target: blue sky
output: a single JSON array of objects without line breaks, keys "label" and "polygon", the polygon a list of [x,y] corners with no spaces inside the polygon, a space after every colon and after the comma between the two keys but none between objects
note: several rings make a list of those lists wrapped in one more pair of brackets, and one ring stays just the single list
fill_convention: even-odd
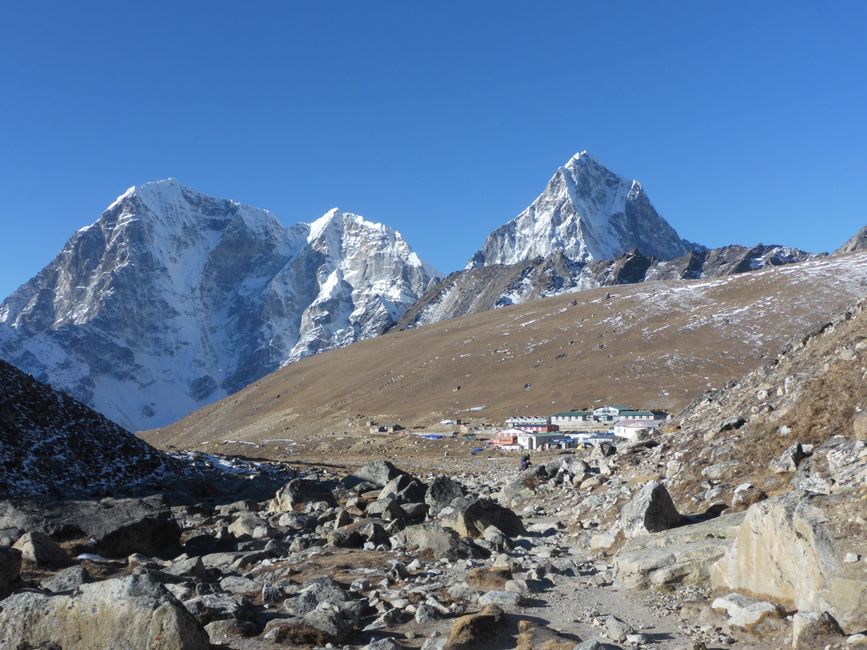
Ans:
[{"label": "blue sky", "polygon": [[132,184],[172,176],[202,191],[270,209],[285,223],[310,221],[335,205],[396,227],[425,259],[446,272],[460,268],[492,229],[519,213],[543,188],[550,175],[576,151],[586,149],[615,172],[641,180],[655,206],[685,238],[707,244],[780,242],[816,251],[834,249],[867,221],[863,197],[867,167],[867,4],[863,0],[730,2],[488,2],[467,0],[438,2],[223,2],[5,2],[0,7],[0,296],[5,296],[47,264],[76,229],[95,220],[106,205]]}]

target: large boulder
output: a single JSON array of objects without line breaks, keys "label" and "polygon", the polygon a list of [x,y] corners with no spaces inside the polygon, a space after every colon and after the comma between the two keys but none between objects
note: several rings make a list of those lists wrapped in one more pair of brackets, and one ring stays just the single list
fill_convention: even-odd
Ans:
[{"label": "large boulder", "polygon": [[462,539],[454,530],[446,529],[432,523],[427,523],[407,527],[390,538],[392,548],[399,549],[416,550],[420,556],[435,559],[447,558],[453,560],[471,558],[487,557],[491,554],[484,549]]},{"label": "large boulder", "polygon": [[442,517],[441,521],[443,526],[453,529],[461,536],[475,538],[482,537],[486,528],[493,525],[508,536],[524,535],[525,531],[521,518],[511,510],[489,499],[482,498],[476,499],[463,498],[453,501],[451,506],[441,512]]},{"label": "large boulder", "polygon": [[501,492],[501,497],[503,501],[510,504],[514,501],[531,498],[535,493],[536,489],[543,483],[551,478],[548,474],[544,465],[535,465],[519,473],[517,477],[505,485]]},{"label": "large boulder", "polygon": [[670,529],[685,522],[685,518],[678,512],[667,491],[663,484],[658,481],[650,481],[642,487],[636,495],[622,508],[619,521],[621,529],[626,539]]},{"label": "large boulder", "polygon": [[733,546],[722,558],[711,567],[710,576],[713,587],[748,593],[800,610],[829,612],[847,634],[867,630],[867,567],[864,562],[845,562],[846,555],[858,552],[867,534],[864,522],[867,518],[867,504],[862,495],[849,493],[832,496],[793,492],[752,505],[738,530]]},{"label": "large boulder", "polygon": [[360,483],[365,483],[373,485],[379,488],[383,488],[391,480],[405,473],[388,461],[373,461],[363,466],[341,481],[341,485],[345,487],[350,488]]},{"label": "large boulder", "polygon": [[388,536],[384,527],[384,522],[380,519],[364,518],[344,526],[339,527],[327,533],[325,542],[329,545],[340,548],[361,548],[367,541],[377,545],[388,541]]},{"label": "large boulder", "polygon": [[402,474],[390,480],[384,487],[379,494],[378,499],[393,499],[400,504],[407,503],[416,503],[424,501],[427,489],[425,485],[418,480],[407,474]]},{"label": "large boulder", "polygon": [[708,583],[711,566],[722,557],[731,546],[745,515],[741,513],[726,514],[709,520],[627,540],[616,554],[614,564],[614,577],[616,586],[629,589],[674,587],[681,584],[704,585]]},{"label": "large boulder", "polygon": [[827,494],[834,494],[860,488],[867,484],[867,442],[837,435],[830,438],[815,449],[811,455],[799,464],[795,482],[795,486],[806,491]]},{"label": "large boulder", "polygon": [[276,492],[275,496],[268,504],[267,510],[272,513],[283,512],[290,512],[307,503],[316,502],[325,502],[332,506],[336,505],[335,499],[330,489],[322,482],[306,479],[293,479],[287,483]]},{"label": "large boulder", "polygon": [[141,574],[83,585],[71,595],[48,595],[33,591],[17,593],[3,601],[0,613],[0,628],[3,632],[0,642],[0,650],[34,647],[86,648],[90,650],[115,650],[119,648],[148,648],[154,650],[205,650],[209,648],[209,639],[203,628],[187,610],[150,575]]},{"label": "large boulder", "polygon": [[53,540],[48,536],[40,532],[27,533],[17,540],[13,547],[21,552],[22,559],[26,562],[40,568],[60,568],[68,565],[70,561],[66,552]]},{"label": "large boulder", "polygon": [[320,605],[325,604],[339,605],[350,601],[351,597],[341,585],[327,576],[321,576],[310,581],[295,595],[285,601],[284,606],[288,612],[296,616],[304,616],[316,610]]},{"label": "large boulder", "polygon": [[462,485],[458,482],[445,475],[435,476],[429,485],[424,500],[427,505],[435,512],[449,505],[453,500],[464,496],[465,490]]},{"label": "large boulder", "polygon": [[12,586],[18,579],[20,574],[21,560],[21,552],[16,549],[8,547],[0,547],[0,599],[7,593]]},{"label": "large boulder", "polygon": [[163,497],[157,495],[148,498],[115,499],[107,498],[97,501],[51,501],[29,500],[0,501],[0,528],[14,528],[46,534],[58,541],[76,538],[90,538],[94,540],[94,552],[109,557],[126,557],[134,553],[138,553],[170,559],[180,554],[180,529]]}]

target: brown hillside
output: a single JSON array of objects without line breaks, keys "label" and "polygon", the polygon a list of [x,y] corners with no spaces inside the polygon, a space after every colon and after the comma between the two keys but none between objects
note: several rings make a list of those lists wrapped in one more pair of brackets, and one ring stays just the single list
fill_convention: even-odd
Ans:
[{"label": "brown hillside", "polygon": [[791,337],[818,325],[867,294],[867,253],[862,252],[713,280],[656,282],[599,289],[541,300],[391,334],[291,364],[219,403],[206,407],[170,427],[145,433],[144,438],[161,445],[199,446],[210,440],[270,441],[257,452],[268,456],[290,444],[296,453],[312,442],[367,432],[366,421],[397,422],[406,427],[432,427],[443,418],[468,418],[472,424],[497,423],[510,414],[544,414],[585,405],[613,402],[678,411],[709,388],[719,388],[775,355]]}]

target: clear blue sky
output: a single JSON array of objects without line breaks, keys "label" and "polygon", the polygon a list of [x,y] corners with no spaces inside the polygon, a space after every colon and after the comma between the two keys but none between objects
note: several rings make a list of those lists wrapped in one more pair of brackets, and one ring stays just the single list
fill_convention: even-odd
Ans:
[{"label": "clear blue sky", "polygon": [[867,221],[864,198],[867,187],[867,3],[862,0],[762,2],[454,1],[90,2],[3,2],[0,15],[0,294],[5,296],[45,265],[76,229],[95,220],[106,205],[131,184],[172,176],[202,191],[270,209],[286,224],[311,220],[335,205],[397,228],[424,258],[445,272],[460,268],[492,229],[516,215],[541,191],[551,174],[576,151],[587,149],[615,172],[641,180],[657,208],[685,238],[707,244],[780,242],[816,251],[834,249]]}]

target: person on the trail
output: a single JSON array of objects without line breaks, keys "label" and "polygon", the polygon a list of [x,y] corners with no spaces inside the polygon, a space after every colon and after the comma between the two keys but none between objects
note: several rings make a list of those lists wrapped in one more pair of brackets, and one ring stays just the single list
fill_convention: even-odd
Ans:
[{"label": "person on the trail", "polygon": [[527,469],[530,465],[530,459],[529,455],[522,455],[519,462],[519,470],[522,471]]}]

